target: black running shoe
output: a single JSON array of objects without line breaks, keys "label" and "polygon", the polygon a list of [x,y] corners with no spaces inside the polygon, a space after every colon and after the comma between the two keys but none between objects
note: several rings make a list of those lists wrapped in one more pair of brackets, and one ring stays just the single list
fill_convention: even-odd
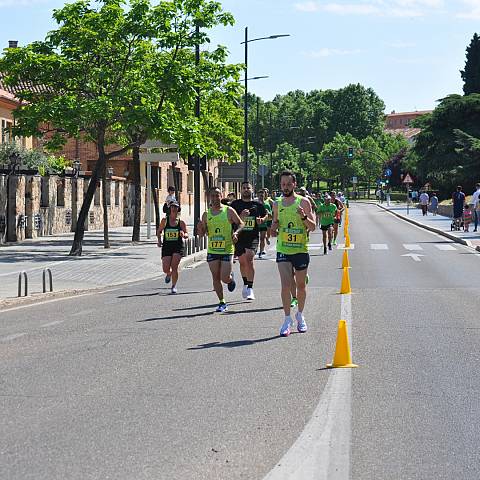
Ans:
[{"label": "black running shoe", "polygon": [[236,287],[236,283],[234,279],[234,274],[232,271],[231,276],[231,280],[227,285],[227,289],[228,287],[229,292],[233,292],[234,291]]},{"label": "black running shoe", "polygon": [[328,243],[328,249],[331,250],[332,250],[332,246],[331,243]]},{"label": "black running shoe", "polygon": [[328,247],[324,246],[324,255],[327,255],[327,248]]}]

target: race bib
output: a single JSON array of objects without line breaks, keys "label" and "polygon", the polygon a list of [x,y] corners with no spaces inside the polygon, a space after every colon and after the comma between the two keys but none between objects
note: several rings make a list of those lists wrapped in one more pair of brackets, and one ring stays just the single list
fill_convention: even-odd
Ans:
[{"label": "race bib", "polygon": [[174,241],[178,240],[179,236],[179,231],[177,230],[165,230],[165,239],[168,241]]},{"label": "race bib", "polygon": [[282,230],[281,235],[281,240],[283,245],[289,247],[303,247],[305,244],[305,235],[303,229],[296,228],[288,228]]},{"label": "race bib", "polygon": [[244,221],[245,225],[243,230],[246,231],[251,231],[255,228],[256,222],[256,221],[255,217],[246,217]]},{"label": "race bib", "polygon": [[221,252],[225,251],[226,242],[224,236],[219,236],[219,235],[213,237],[209,239],[209,246],[210,250],[215,251],[219,251]]}]

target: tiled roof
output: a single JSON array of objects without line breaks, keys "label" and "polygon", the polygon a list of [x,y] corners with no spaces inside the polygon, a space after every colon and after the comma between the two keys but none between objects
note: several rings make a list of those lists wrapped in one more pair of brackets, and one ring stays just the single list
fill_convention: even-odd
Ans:
[{"label": "tiled roof", "polygon": [[389,114],[386,114],[387,117],[406,116],[410,116],[414,115],[418,116],[431,113],[434,111],[432,110],[425,110],[423,111],[403,112],[393,112]]},{"label": "tiled roof", "polygon": [[388,128],[384,131],[393,135],[401,134],[403,136],[407,139],[411,139],[417,135],[421,132],[421,128],[404,128],[394,129]]},{"label": "tiled roof", "polygon": [[16,87],[11,87],[7,85],[3,82],[3,76],[0,72],[0,91],[2,90],[14,95],[18,92],[25,90],[31,91],[35,93],[44,93],[46,90],[45,86],[41,85],[33,85],[28,82],[22,82]]}]

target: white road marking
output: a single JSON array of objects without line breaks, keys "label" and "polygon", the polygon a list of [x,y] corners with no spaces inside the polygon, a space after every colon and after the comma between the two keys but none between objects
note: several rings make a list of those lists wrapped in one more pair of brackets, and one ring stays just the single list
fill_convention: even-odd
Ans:
[{"label": "white road marking", "polygon": [[352,242],[350,246],[350,247],[347,248],[346,249],[345,244],[338,244],[337,249],[345,249],[349,250],[348,249],[352,250],[356,247],[355,246]]},{"label": "white road marking", "polygon": [[309,246],[308,249],[309,250],[315,251],[316,250],[320,250],[324,247],[316,246]]},{"label": "white road marking", "polygon": [[[318,405],[302,433],[293,445],[263,480],[349,480],[350,476],[351,411],[352,393],[352,369],[333,369],[331,373]],[[351,295],[341,295],[341,318],[346,320],[350,338],[351,334],[352,313],[351,308]]]},{"label": "white road marking", "polygon": [[401,256],[404,257],[410,257],[416,262],[421,262],[421,261],[420,257],[424,257],[424,255],[420,254],[405,254]]},{"label": "white road marking", "polygon": [[456,249],[453,245],[447,244],[435,244],[435,247],[440,250],[443,251],[456,251]]},{"label": "white road marking", "polygon": [[371,250],[388,250],[389,248],[387,244],[371,244],[370,246]]},{"label": "white road marking", "polygon": [[0,341],[3,342],[7,342],[24,336],[28,334],[26,333],[19,333],[15,334],[12,334],[4,337],[0,337]]},{"label": "white road marking", "polygon": [[420,251],[424,249],[420,246],[421,245],[416,244],[403,244],[403,245],[406,250],[413,251]]},{"label": "white road marking", "polygon": [[59,321],[54,321],[41,325],[42,328],[53,326],[60,324],[64,322],[64,320],[57,320]]}]

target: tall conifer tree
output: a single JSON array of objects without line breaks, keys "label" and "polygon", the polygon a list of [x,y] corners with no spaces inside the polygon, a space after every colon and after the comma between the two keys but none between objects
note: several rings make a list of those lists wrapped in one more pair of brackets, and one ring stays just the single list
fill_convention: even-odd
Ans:
[{"label": "tall conifer tree", "polygon": [[469,95],[473,93],[480,93],[480,37],[475,33],[469,45],[466,50],[467,51],[466,58],[465,69],[461,71],[461,76],[464,82],[463,90],[465,95]]}]

